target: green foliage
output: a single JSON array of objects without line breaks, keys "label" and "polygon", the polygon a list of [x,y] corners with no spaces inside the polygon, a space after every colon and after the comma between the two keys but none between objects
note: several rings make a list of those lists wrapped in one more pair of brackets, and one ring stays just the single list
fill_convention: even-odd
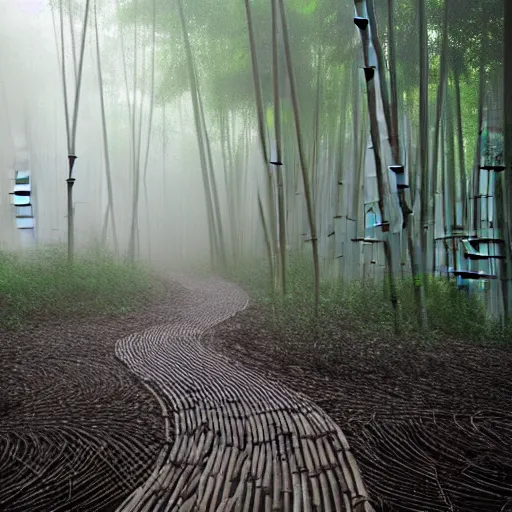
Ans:
[{"label": "green foliage", "polygon": [[[431,330],[427,333],[420,331],[416,321],[417,317],[414,298],[414,281],[410,278],[397,281],[397,294],[399,299],[400,335],[396,335],[394,329],[394,317],[387,288],[383,283],[370,282],[354,282],[346,284],[330,280],[322,280],[318,320],[314,316],[314,298],[312,292],[312,277],[309,262],[291,262],[288,275],[289,294],[283,296],[277,292],[273,296],[268,293],[268,279],[261,266],[245,266],[231,276],[251,293],[256,301],[263,306],[274,326],[284,332],[301,333],[306,342],[315,345],[318,340],[327,339],[338,340],[342,345],[343,333],[359,339],[366,338],[402,344],[432,343],[448,341],[479,343],[487,345],[508,344],[512,338],[512,326],[505,328],[496,320],[489,317],[484,303],[479,296],[470,296],[458,290],[454,281],[438,278],[430,278],[426,302]],[[329,349],[342,350],[342,346]]]},{"label": "green foliage", "polygon": [[75,314],[121,314],[135,309],[151,296],[161,292],[160,286],[145,269],[138,265],[118,262],[108,254],[95,250],[76,255],[76,260],[71,266],[68,262],[65,248],[58,246],[38,249],[25,256],[4,252],[0,253],[0,327],[14,328],[50,316],[66,317]]}]

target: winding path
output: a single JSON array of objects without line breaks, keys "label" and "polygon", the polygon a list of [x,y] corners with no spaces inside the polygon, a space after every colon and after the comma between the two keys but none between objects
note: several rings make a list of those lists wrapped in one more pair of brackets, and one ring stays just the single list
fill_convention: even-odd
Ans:
[{"label": "winding path", "polygon": [[151,476],[124,501],[118,511],[280,511],[339,511],[372,512],[357,465],[341,429],[321,410],[302,396],[266,379],[209,349],[200,339],[209,329],[247,307],[247,296],[235,286],[218,279],[195,279],[179,276],[175,280],[187,289],[186,300],[172,322],[130,336],[117,342],[116,354],[145,384],[158,397],[166,425],[166,443],[159,455]]}]

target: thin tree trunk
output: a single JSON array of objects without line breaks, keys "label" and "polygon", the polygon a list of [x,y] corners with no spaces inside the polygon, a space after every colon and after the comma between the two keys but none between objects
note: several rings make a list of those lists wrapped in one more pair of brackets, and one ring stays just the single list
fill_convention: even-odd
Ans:
[{"label": "thin tree trunk", "polygon": [[[345,162],[344,162],[346,138],[347,116],[347,109],[350,87],[353,86],[351,79],[353,76],[352,72],[347,72],[344,79],[341,89],[340,105],[341,119],[338,125],[338,131],[335,140],[337,147],[336,155],[335,192],[334,205],[335,203],[334,218],[341,217],[343,200]],[[354,140],[351,142],[354,150],[354,158],[353,167],[357,170],[357,161],[358,145],[357,140],[358,134],[354,134]],[[355,106],[353,106],[353,113],[354,131],[358,130],[358,123],[359,121]],[[355,97],[359,98],[359,92],[356,86],[356,92]]]},{"label": "thin tree trunk", "polygon": [[101,62],[99,38],[96,7],[96,4],[94,8],[95,22],[96,48],[98,79],[99,83],[100,103],[102,119],[102,125],[104,148],[105,168],[107,181],[108,203],[112,225],[112,231],[114,240],[115,254],[119,255],[119,249],[117,233],[114,210],[114,202],[109,150],[105,107],[103,82]]},{"label": "thin tree trunk", "polygon": [[65,48],[63,30],[63,13],[62,0],[60,4],[61,34],[62,56],[62,64],[64,95],[65,110],[68,146],[68,161],[67,196],[68,202],[67,206],[68,222],[68,258],[69,262],[73,262],[74,250],[74,218],[73,195],[73,187],[75,180],[72,176],[73,167],[76,160],[75,149],[79,109],[85,45],[88,23],[90,0],[86,0],[83,26],[80,50],[80,56],[77,79],[75,89],[74,105],[71,128],[69,122],[69,115],[67,97],[67,89],[65,75]]},{"label": "thin tree trunk", "polygon": [[377,62],[377,70],[379,77],[379,84],[387,130],[390,143],[393,150],[393,155],[396,162],[400,160],[398,156],[395,152],[397,145],[397,141],[398,131],[394,133],[393,129],[389,93],[387,84],[385,58],[378,34],[378,26],[375,13],[374,0],[366,0],[369,22],[371,29],[371,39]]},{"label": "thin tree trunk", "polygon": [[190,83],[195,126],[199,152],[207,211],[207,216],[210,238],[210,248],[213,266],[218,255],[218,240],[216,235],[214,211],[210,183],[208,175],[208,168],[205,153],[204,141],[202,132],[200,110],[198,100],[198,91],[191,47],[186,20],[184,12],[182,0],[178,0],[177,4],[184,41],[187,58],[187,67]]},{"label": "thin tree trunk", "polygon": [[503,270],[503,292],[505,308],[505,314],[508,322],[512,320],[512,202],[511,198],[512,192],[512,96],[509,91],[512,91],[512,53],[509,48],[512,48],[512,4],[509,0],[505,2],[504,25],[504,132],[504,160],[505,170],[500,179],[504,190],[502,195],[503,213],[503,230],[505,242],[505,249],[506,259],[504,260],[505,266]]},{"label": "thin tree trunk", "polygon": [[[253,81],[256,103],[257,121],[260,146],[267,174],[267,178],[266,183],[270,224],[270,235],[269,239],[271,243],[272,264],[274,264],[274,255],[277,251],[277,236],[275,226],[275,211],[272,174],[268,170],[269,161],[265,130],[263,104],[259,75],[259,68],[256,50],[250,0],[245,0],[246,19],[247,19],[249,43],[251,55],[252,71]],[[271,274],[275,275],[273,268]]]},{"label": "thin tree trunk", "polygon": [[197,90],[198,94],[197,99],[199,107],[200,120],[202,127],[206,153],[209,172],[209,178],[211,187],[214,210],[217,230],[217,234],[219,246],[219,255],[221,259],[221,265],[226,269],[227,262],[225,250],[225,244],[222,219],[219,199],[214,168],[213,158],[206,123],[202,99],[199,89],[199,85]]},{"label": "thin tree trunk", "polygon": [[[401,164],[400,140],[398,126],[398,93],[396,63],[396,44],[395,37],[394,0],[388,0],[388,17],[389,51],[390,81],[392,102],[390,118],[391,124],[390,142],[395,163]],[[399,191],[400,205],[406,232],[407,244],[411,265],[411,270],[413,281],[418,319],[418,323],[421,329],[427,327],[428,321],[426,308],[424,300],[424,292],[423,283],[418,274],[417,254],[413,239],[414,235],[414,229],[409,229],[409,223],[414,221],[414,217],[411,216],[412,211],[407,202],[404,190]]]},{"label": "thin tree trunk", "polygon": [[87,34],[89,12],[90,4],[90,0],[86,0],[82,36],[80,46],[80,54],[78,72],[78,77],[75,92],[73,118],[72,123],[71,146],[70,154],[75,156],[75,148],[77,131],[78,121],[79,105],[81,94],[81,88],[83,72],[83,68],[86,36]]},{"label": "thin tree trunk", "polygon": [[148,129],[147,142],[145,156],[143,181],[146,210],[146,221],[148,248],[148,255],[150,262],[152,257],[151,244],[151,234],[150,209],[147,186],[147,177],[150,147],[153,123],[155,88],[155,64],[156,30],[156,0],[153,0],[152,5],[152,46],[151,69],[150,109],[149,112]]},{"label": "thin tree trunk", "polygon": [[[130,90],[128,80],[128,75],[127,68],[125,47],[123,30],[119,24],[119,32],[121,51],[122,55],[123,69],[123,74],[125,86],[126,100],[128,110],[128,114],[129,126],[133,126],[133,122],[134,108],[132,109],[130,98]],[[134,149],[132,147],[130,153],[130,158],[131,164],[130,166],[132,174],[134,173],[134,159],[133,153]],[[119,18],[119,0],[116,0],[116,13]],[[133,145],[133,139],[132,142]]]},{"label": "thin tree trunk", "polygon": [[278,40],[278,19],[277,6],[275,0],[271,0],[272,16],[272,29],[273,85],[274,113],[274,120],[276,151],[274,167],[277,180],[278,212],[279,234],[279,243],[281,270],[281,279],[282,293],[286,295],[286,228],[283,175],[282,174],[281,121],[279,79],[279,63]]},{"label": "thin tree trunk", "polygon": [[421,247],[420,252],[422,256],[421,270],[424,277],[423,281],[425,286],[428,284],[427,265],[428,237],[428,211],[430,198],[429,194],[430,182],[428,153],[429,155],[429,121],[428,117],[429,113],[428,105],[429,101],[428,87],[429,79],[429,62],[426,11],[426,0],[418,0],[419,22],[420,66],[420,99],[419,106],[420,128],[420,176],[417,180],[417,191],[416,198],[420,199],[420,235]]},{"label": "thin tree trunk", "polygon": [[441,54],[440,75],[437,93],[436,114],[436,118],[434,128],[433,145],[431,161],[431,171],[432,181],[430,189],[430,196],[432,201],[430,211],[430,236],[432,247],[432,275],[435,275],[436,265],[435,226],[436,216],[436,198],[438,190],[439,142],[441,123],[445,100],[445,94],[448,64],[448,28],[449,1],[445,0],[444,8],[443,27],[443,38],[441,50]]},{"label": "thin tree trunk", "polygon": [[238,262],[238,256],[236,246],[236,234],[237,230],[235,225],[236,219],[236,215],[234,205],[234,197],[239,193],[233,183],[233,168],[230,154],[228,153],[227,144],[227,125],[225,110],[223,108],[219,115],[219,120],[220,142],[224,174],[224,185],[227,199],[228,215],[229,229],[231,245],[231,252],[234,265],[237,266]]},{"label": "thin tree trunk", "polygon": [[456,172],[455,145],[455,134],[452,96],[447,94],[446,134],[444,139],[448,138],[447,181],[449,208],[449,213],[450,217],[448,225],[451,233],[455,229],[457,222],[457,190],[455,172]]},{"label": "thin tree trunk", "polygon": [[398,117],[398,89],[397,82],[396,59],[395,23],[395,18],[394,14],[395,10],[395,0],[388,0],[388,23],[389,45],[389,69],[390,77],[391,99],[391,109],[390,122],[391,130],[389,136],[395,162],[398,163],[402,161],[400,150],[399,128]]},{"label": "thin tree trunk", "polygon": [[[374,27],[369,16],[370,22],[369,27],[359,29],[363,47],[368,49],[364,51],[365,59],[365,75],[367,90],[368,111],[370,119],[370,131],[373,149],[377,179],[378,193],[378,203],[382,218],[382,223],[389,222],[386,218],[388,212],[384,209],[388,198],[388,189],[387,184],[384,180],[384,175],[382,158],[381,154],[380,137],[377,113],[377,97],[375,85],[375,68],[369,66],[370,60],[370,47],[369,42],[368,29],[373,32]],[[398,331],[398,300],[394,276],[392,251],[389,241],[389,234],[384,231],[383,238],[383,243],[384,253],[388,274],[388,281],[391,301],[394,313],[395,321],[395,330]],[[364,17],[366,7],[365,2],[359,3],[355,0],[356,10],[358,16]],[[374,42],[377,36],[371,36]]]},{"label": "thin tree trunk", "polygon": [[271,245],[266,220],[264,215],[264,211],[263,206],[259,192],[258,193],[258,205],[260,217],[261,224],[264,234],[265,241],[265,245],[267,250],[267,256],[269,260],[270,287],[271,295],[274,290],[274,285],[275,279],[273,273],[274,266],[272,260],[273,258],[271,250],[270,251]]},{"label": "thin tree trunk", "polygon": [[467,179],[465,165],[465,159],[464,142],[462,120],[461,93],[460,90],[460,74],[457,69],[454,74],[456,101],[456,113],[458,149],[459,170],[460,176],[460,195],[462,208],[461,223],[462,227],[466,225],[468,212],[467,193]]},{"label": "thin tree trunk", "polygon": [[64,106],[65,120],[67,140],[67,147],[69,152],[71,145],[71,139],[70,118],[69,113],[68,94],[67,89],[66,66],[65,43],[64,34],[64,30],[63,7],[62,0],[59,0],[60,29],[61,49],[61,56],[62,78],[63,86]]},{"label": "thin tree trunk", "polygon": [[134,64],[133,89],[132,95],[133,101],[131,122],[132,158],[133,163],[132,172],[133,185],[132,200],[132,217],[128,249],[128,256],[132,262],[135,258],[135,251],[137,223],[137,216],[135,213],[136,206],[135,199],[138,195],[139,179],[139,167],[137,137],[136,138],[137,114],[136,110],[137,102],[137,83],[138,69],[137,71],[138,57],[137,30],[138,26],[137,9],[135,11],[134,32],[133,36],[134,40]]},{"label": "thin tree trunk", "polygon": [[313,205],[315,211],[315,215],[319,216],[318,205],[319,186],[318,169],[318,158],[319,132],[320,110],[321,72],[321,53],[319,50],[317,57],[318,62],[317,67],[317,73],[315,103],[313,118],[313,147],[311,159],[311,182]]},{"label": "thin tree trunk", "polygon": [[480,225],[479,204],[479,199],[480,173],[482,146],[483,120],[485,88],[485,53],[486,47],[483,34],[482,35],[479,60],[479,94],[477,142],[476,154],[473,166],[473,185],[472,189],[473,201],[473,210],[472,214],[473,218],[472,228],[476,236]]},{"label": "thin tree trunk", "polygon": [[69,19],[71,39],[71,46],[73,62],[73,67],[75,82],[77,82],[78,78],[78,69],[76,51],[76,45],[74,25],[73,8],[71,1],[72,0],[68,0]]},{"label": "thin tree trunk", "polygon": [[301,171],[305,197],[307,213],[310,230],[313,256],[314,278],[315,302],[315,315],[318,315],[318,310],[320,290],[320,275],[317,231],[309,181],[307,163],[302,141],[302,137],[299,108],[298,95],[294,75],[286,17],[283,0],[278,0],[279,4],[285,53],[288,73],[297,141]]}]

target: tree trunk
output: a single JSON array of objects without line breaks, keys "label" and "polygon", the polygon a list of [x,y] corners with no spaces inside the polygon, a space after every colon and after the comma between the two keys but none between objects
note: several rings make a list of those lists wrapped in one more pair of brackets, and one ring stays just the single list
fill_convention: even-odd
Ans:
[{"label": "tree trunk", "polygon": [[[372,32],[375,28],[372,24],[372,17],[369,15],[370,22],[368,27],[359,29],[363,47],[368,49],[364,51],[365,59],[365,76],[367,91],[368,110],[370,119],[370,130],[377,178],[378,192],[378,203],[382,218],[383,223],[388,222],[386,217],[387,213],[385,206],[388,202],[388,186],[384,179],[384,166],[382,160],[379,129],[377,113],[377,96],[375,84],[375,68],[370,66],[370,57],[373,57],[372,53],[376,52],[375,48],[370,47],[368,31]],[[390,293],[390,297],[394,313],[395,321],[395,330],[398,331],[398,298],[396,292],[396,286],[394,276],[392,251],[389,241],[389,235],[386,230],[383,234],[383,242],[384,252],[388,275],[388,282]],[[360,3],[355,0],[356,12],[358,16],[365,17],[366,12],[366,6],[364,1]],[[376,36],[372,35],[372,41],[376,40]],[[381,88],[383,84],[379,84]]]},{"label": "tree trunk", "polygon": [[426,0],[418,0],[419,20],[420,67],[420,106],[419,110],[420,124],[420,178],[418,178],[418,192],[420,192],[420,234],[421,248],[420,252],[422,256],[421,270],[424,277],[423,281],[426,286],[428,282],[427,271],[428,231],[428,207],[430,198],[429,193],[430,182],[429,171],[428,151],[429,147],[429,128],[428,110],[429,97],[428,93],[429,71],[427,27],[426,14]]},{"label": "tree trunk", "polygon": [[225,270],[227,263],[225,249],[225,243],[220,203],[216,181],[212,152],[207,128],[202,98],[200,91],[199,85],[197,85],[197,99],[199,107],[200,120],[203,132],[203,136],[208,167],[209,177],[212,194],[213,207],[215,215],[214,224],[216,227],[216,234],[218,241],[218,252],[222,266]]},{"label": "tree trunk", "polygon": [[436,250],[435,233],[436,197],[438,189],[439,141],[442,117],[444,107],[448,62],[448,26],[449,0],[445,0],[444,6],[443,29],[443,37],[441,53],[440,75],[437,93],[436,114],[436,118],[434,127],[433,146],[431,160],[431,174],[432,180],[429,194],[431,202],[430,215],[429,219],[430,223],[429,228],[432,247],[432,265],[431,269],[432,275],[435,275],[436,265]]},{"label": "tree trunk", "polygon": [[71,127],[69,121],[69,114],[67,96],[67,88],[65,74],[65,51],[63,29],[63,13],[62,0],[60,3],[61,35],[62,55],[62,66],[66,125],[68,148],[68,176],[67,180],[68,212],[68,259],[71,263],[73,260],[75,241],[74,240],[74,218],[73,195],[73,187],[75,180],[72,176],[73,169],[76,158],[75,149],[82,78],[85,44],[87,32],[90,0],[86,0],[80,50],[80,55],[77,78],[75,87],[74,106]]},{"label": "tree trunk", "polygon": [[147,177],[149,156],[153,123],[155,89],[155,64],[156,30],[156,0],[153,0],[152,5],[152,48],[151,71],[151,79],[150,100],[147,142],[145,155],[143,180],[145,204],[146,206],[146,217],[148,252],[149,261],[151,261],[152,252],[151,251],[151,235],[150,208],[148,200],[147,181]]},{"label": "tree trunk", "polygon": [[509,48],[512,48],[512,4],[509,0],[505,2],[504,29],[504,117],[504,132],[505,170],[502,177],[504,191],[503,196],[503,208],[504,214],[503,231],[506,245],[505,249],[506,257],[505,263],[503,289],[504,293],[505,313],[508,321],[512,320],[512,202],[511,198],[512,192],[512,96],[510,91],[512,91],[512,53]]},{"label": "tree trunk", "polygon": [[281,121],[279,79],[279,63],[278,40],[278,17],[277,8],[275,0],[271,0],[272,16],[272,52],[274,116],[275,139],[276,149],[274,167],[276,175],[277,187],[278,216],[279,232],[279,245],[281,269],[280,275],[281,281],[282,293],[286,295],[286,224],[285,213],[284,190],[284,184],[282,172],[282,158]]},{"label": "tree trunk", "polygon": [[472,226],[475,235],[477,235],[480,224],[479,219],[479,201],[480,171],[482,151],[483,116],[484,110],[485,84],[485,51],[486,47],[483,34],[482,35],[479,60],[479,95],[478,116],[477,143],[475,159],[473,166],[473,181],[472,186],[473,208],[472,215],[473,219]]},{"label": "tree trunk", "polygon": [[467,191],[467,181],[465,165],[465,159],[464,142],[462,120],[462,113],[460,85],[460,74],[457,69],[454,74],[455,85],[456,105],[457,138],[460,181],[460,195],[462,208],[461,225],[465,226],[467,219],[468,212]]},{"label": "tree trunk", "polygon": [[[253,83],[255,95],[259,139],[262,155],[267,174],[266,187],[266,194],[268,198],[268,207],[269,213],[270,231],[268,239],[271,243],[270,250],[272,256],[271,261],[274,266],[274,255],[277,251],[277,236],[275,226],[275,211],[272,175],[269,171],[269,161],[265,130],[263,104],[259,73],[259,68],[255,42],[250,0],[245,0],[246,17],[248,28],[249,45],[251,56]],[[265,219],[265,213],[262,202],[262,219]],[[273,267],[270,273],[275,276]],[[265,220],[265,224],[269,230],[268,222]]]},{"label": "tree trunk", "polygon": [[102,120],[102,128],[104,147],[105,169],[107,182],[108,204],[108,209],[112,225],[112,232],[114,240],[115,253],[119,256],[119,250],[117,233],[114,210],[114,202],[109,150],[105,108],[103,83],[100,50],[96,5],[94,9],[95,19],[96,52],[100,99],[100,104]]},{"label": "tree trunk", "polygon": [[315,302],[315,317],[318,313],[320,289],[320,275],[317,231],[309,181],[309,175],[306,158],[303,145],[300,119],[298,95],[294,75],[286,17],[283,0],[278,0],[281,20],[283,38],[292,104],[297,143],[305,197],[308,221],[310,230],[313,256],[314,278]]},{"label": "tree trunk", "polygon": [[[400,164],[402,161],[401,157],[399,131],[398,126],[398,93],[396,63],[396,46],[394,24],[395,26],[394,11],[394,0],[388,0],[388,22],[389,44],[389,61],[390,73],[391,95],[392,99],[390,121],[391,119],[391,133],[389,138],[394,158],[396,164]],[[418,274],[417,254],[413,239],[414,235],[414,229],[409,229],[409,223],[414,222],[413,212],[407,203],[405,191],[399,191],[400,205],[404,222],[405,231],[411,264],[411,270],[415,295],[415,299],[418,317],[418,323],[421,328],[426,328],[428,323],[426,307],[424,301],[424,294],[423,283]]]},{"label": "tree trunk", "polygon": [[188,32],[186,20],[184,13],[183,4],[182,0],[178,0],[178,10],[184,39],[187,58],[187,66],[191,91],[193,110],[200,157],[207,211],[210,239],[210,247],[212,259],[218,257],[218,240],[216,235],[215,220],[208,170],[205,152],[204,142],[201,124],[200,110],[198,100],[198,91],[192,53]]}]

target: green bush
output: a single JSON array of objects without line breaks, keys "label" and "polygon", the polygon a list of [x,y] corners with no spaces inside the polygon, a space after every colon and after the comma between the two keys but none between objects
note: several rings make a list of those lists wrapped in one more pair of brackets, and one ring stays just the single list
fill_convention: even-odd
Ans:
[{"label": "green bush", "polygon": [[50,315],[67,316],[84,313],[97,314],[118,314],[135,309],[151,295],[161,293],[161,287],[148,271],[139,265],[118,261],[109,254],[96,249],[77,254],[72,265],[68,262],[66,250],[59,246],[49,246],[24,254],[0,252],[0,326],[14,328],[42,317]]},{"label": "green bush", "polygon": [[307,337],[324,338],[340,329],[350,329],[352,333],[373,338],[431,342],[446,339],[494,344],[508,343],[512,340],[512,326],[503,327],[499,320],[491,318],[482,299],[476,294],[470,295],[457,289],[455,282],[444,278],[429,278],[425,299],[429,322],[429,332],[419,328],[414,293],[414,284],[411,278],[397,279],[398,313],[399,334],[395,334],[395,317],[386,283],[373,281],[344,283],[335,279],[321,281],[318,319],[314,317],[313,277],[309,261],[290,261],[287,277],[287,293],[285,297],[278,291],[270,294],[268,271],[261,265],[246,265],[231,276],[249,291],[265,307],[276,328],[301,332]]}]

